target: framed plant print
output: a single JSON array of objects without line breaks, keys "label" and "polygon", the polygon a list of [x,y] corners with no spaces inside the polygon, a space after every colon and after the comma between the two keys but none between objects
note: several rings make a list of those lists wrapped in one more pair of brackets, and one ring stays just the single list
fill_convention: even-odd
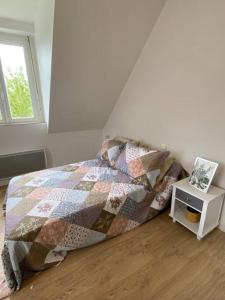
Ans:
[{"label": "framed plant print", "polygon": [[211,161],[205,159],[200,157],[197,157],[194,164],[193,170],[189,179],[189,184],[193,186],[199,190],[205,193],[207,193],[213,178],[217,169],[218,165],[218,163]]}]

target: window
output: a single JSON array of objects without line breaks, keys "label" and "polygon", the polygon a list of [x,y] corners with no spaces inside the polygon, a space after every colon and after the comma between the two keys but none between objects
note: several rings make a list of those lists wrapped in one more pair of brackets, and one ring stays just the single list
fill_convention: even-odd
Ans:
[{"label": "window", "polygon": [[0,123],[4,124],[19,123],[37,122],[41,120],[41,113],[36,82],[29,38],[24,36],[20,36],[8,35],[0,33]]}]

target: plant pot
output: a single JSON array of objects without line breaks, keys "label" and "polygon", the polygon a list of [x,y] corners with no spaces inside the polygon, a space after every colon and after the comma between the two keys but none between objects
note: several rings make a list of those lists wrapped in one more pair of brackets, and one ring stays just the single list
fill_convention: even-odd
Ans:
[{"label": "plant pot", "polygon": [[194,223],[198,223],[200,220],[200,213],[192,208],[191,207],[187,207],[187,211],[185,216],[188,221]]}]

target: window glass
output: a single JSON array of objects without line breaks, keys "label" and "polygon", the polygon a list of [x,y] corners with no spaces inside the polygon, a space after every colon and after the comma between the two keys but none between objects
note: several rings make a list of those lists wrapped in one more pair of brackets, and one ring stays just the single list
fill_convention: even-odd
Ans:
[{"label": "window glass", "polygon": [[[34,116],[30,89],[29,84],[27,71],[25,59],[24,48],[21,46],[5,44],[1,42],[0,45],[0,56],[3,74],[5,85],[8,101],[9,108],[12,119],[20,119],[33,118]],[[0,121],[2,116],[0,115]]]}]

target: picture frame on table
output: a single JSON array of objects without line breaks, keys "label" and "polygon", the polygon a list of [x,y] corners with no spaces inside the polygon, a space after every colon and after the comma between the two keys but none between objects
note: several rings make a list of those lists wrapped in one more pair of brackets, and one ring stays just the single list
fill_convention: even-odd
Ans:
[{"label": "picture frame on table", "polygon": [[218,163],[213,161],[208,160],[200,157],[197,157],[194,164],[193,170],[190,177],[189,178],[189,184],[191,185],[197,189],[205,193],[209,192],[208,191],[214,176],[218,167]]}]

